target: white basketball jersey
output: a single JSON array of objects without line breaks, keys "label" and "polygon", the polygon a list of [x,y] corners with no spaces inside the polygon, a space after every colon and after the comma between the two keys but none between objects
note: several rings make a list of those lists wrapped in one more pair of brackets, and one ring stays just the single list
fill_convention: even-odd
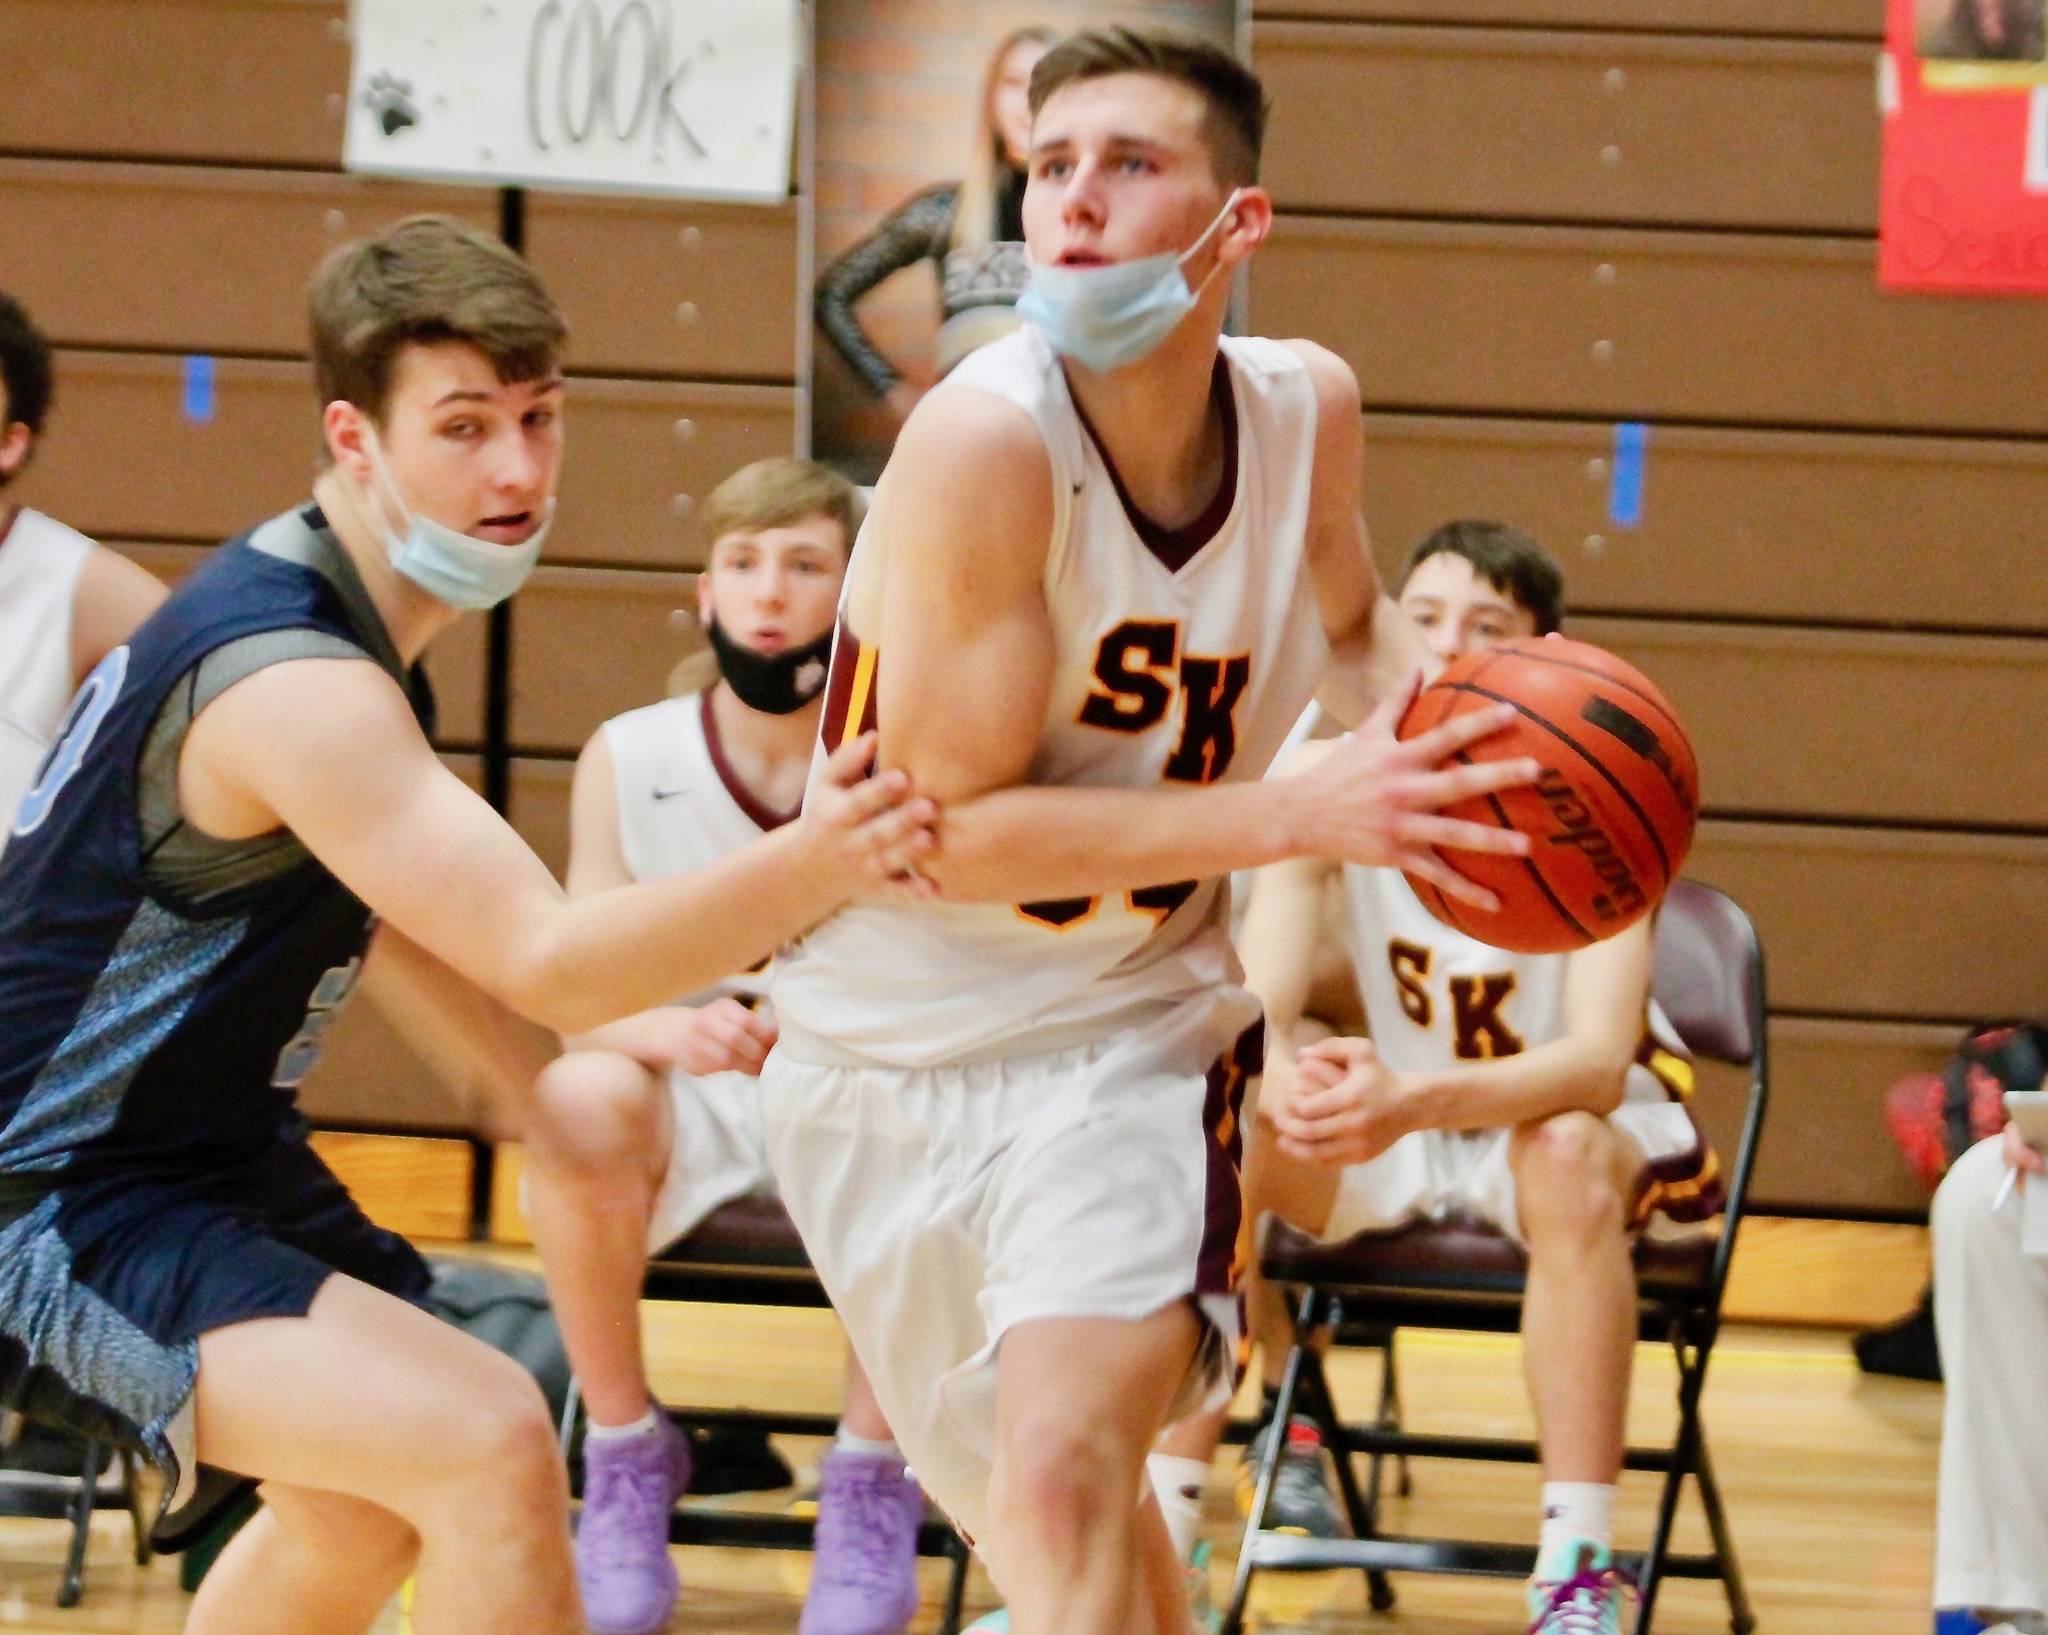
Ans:
[{"label": "white basketball jersey", "polygon": [[[1342,869],[1345,943],[1354,966],[1370,1034],[1380,1057],[1395,1071],[1438,1071],[1459,1062],[1499,1059],[1560,1039],[1566,1031],[1565,988],[1568,954],[1516,954],[1490,946],[1440,922],[1429,913],[1399,870],[1346,864]],[[1627,1098],[1661,1101],[1680,1090],[1670,1075],[1629,1074]],[[1670,1056],[1683,1049],[1652,1001],[1646,1021],[1646,1041]]]},{"label": "white basketball jersey", "polygon": [[[717,862],[795,815],[767,810],[742,783],[723,754],[708,691],[658,702],[611,719],[602,729],[612,756],[621,844],[627,869],[636,881],[682,874]],[[758,998],[767,991],[766,965],[676,1001],[697,1006],[723,995]]]},{"label": "white basketball jersey", "polygon": [[93,548],[91,540],[40,512],[22,506],[0,532],[0,846],[4,846],[17,807],[61,725],[74,692],[71,643],[74,605],[80,573]]},{"label": "white basketball jersey", "polygon": [[[935,390],[991,392],[1031,414],[1051,455],[1056,515],[1042,583],[1056,643],[1052,683],[1029,781],[1038,785],[1169,787],[1260,778],[1324,674],[1329,654],[1304,560],[1317,415],[1313,385],[1299,357],[1277,341],[1225,337],[1215,390],[1226,411],[1226,480],[1208,514],[1171,535],[1137,519],[1069,394],[1058,360],[1035,329],[1025,328],[972,354]],[[1067,901],[1021,904],[855,904],[780,958],[774,996],[786,1046],[801,1054],[806,1033],[830,1053],[907,1067],[1042,1051],[1107,1030],[1120,1019],[1241,977],[1225,931],[1227,885],[1212,878]],[[871,724],[878,654],[842,622],[835,648],[822,749]],[[961,685],[1000,685],[1000,677],[961,677]]]}]

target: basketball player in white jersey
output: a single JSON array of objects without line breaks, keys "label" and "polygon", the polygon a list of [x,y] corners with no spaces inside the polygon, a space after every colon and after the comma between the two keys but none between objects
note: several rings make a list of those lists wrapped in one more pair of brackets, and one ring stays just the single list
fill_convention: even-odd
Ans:
[{"label": "basketball player in white jersey", "polygon": [[[107,653],[119,646],[164,599],[165,590],[149,573],[40,511],[0,499],[0,847],[4,847],[14,811],[60,727],[74,693]],[[52,348],[17,301],[0,291],[0,491],[8,488],[27,466],[44,428],[53,393]]]},{"label": "basketball player in white jersey", "polygon": [[[1214,45],[1115,27],[1065,39],[1037,65],[1025,228],[1033,269],[1023,329],[964,360],[907,421],[855,554],[827,693],[825,747],[879,715],[883,758],[940,799],[945,816],[928,872],[947,901],[841,913],[777,959],[774,995],[781,1038],[761,1077],[771,1162],[792,1213],[919,1480],[977,1542],[1023,1635],[1182,1635],[1190,1623],[1182,1575],[1143,1476],[1161,1426],[1226,1383],[1236,1327],[1237,1103],[1260,1064],[1257,1003],[1237,984],[1218,877],[1236,867],[1306,853],[1418,867],[1464,901],[1485,897],[1430,847],[1523,851],[1521,837],[1437,817],[1443,802],[1532,778],[1534,762],[1437,770],[1451,751],[1502,724],[1490,715],[1401,746],[1390,727],[1428,653],[1375,582],[1359,514],[1359,390],[1347,367],[1312,344],[1220,337],[1231,277],[1268,233],[1272,203],[1255,182],[1264,97],[1252,74]],[[1371,720],[1305,778],[1260,784],[1266,764],[1318,686],[1341,721]]]},{"label": "basketball player in white jersey", "polygon": [[[1631,1237],[1653,1209],[1694,1221],[1714,1210],[1713,1162],[1683,1103],[1692,1072],[1650,1001],[1651,921],[1569,955],[1515,955],[1476,941],[1431,917],[1399,871],[1309,859],[1287,861],[1260,871],[1240,943],[1249,985],[1266,1007],[1270,1054],[1246,1164],[1247,1214],[1271,1212],[1328,1241],[1455,1214],[1492,1225],[1524,1245],[1530,1259],[1524,1315],[1524,1368],[1543,1452],[1545,1517],[1530,1605],[1532,1635],[1619,1635],[1624,1586],[1611,1561],[1612,1517],[1637,1322]],[[1555,564],[1528,535],[1497,523],[1452,522],[1416,546],[1400,594],[1401,606],[1443,659],[1559,628],[1563,583]],[[1326,1036],[1303,1016],[1320,949],[1329,943],[1332,892],[1336,930],[1356,977],[1370,1038]],[[1275,1293],[1259,1286],[1249,1303],[1269,1387],[1277,1382],[1292,1331]],[[1167,1441],[1176,1453],[1206,1459],[1222,1426],[1218,1415],[1205,1428],[1178,1426]],[[1334,751],[1327,741],[1305,744],[1279,771],[1307,777]]]},{"label": "basketball player in white jersey", "polygon": [[[575,1545],[587,1619],[596,1635],[641,1635],[667,1627],[679,1590],[668,1546],[668,1513],[690,1474],[685,1443],[650,1401],[640,1340],[639,1299],[644,1261],[736,1196],[771,1192],[755,1075],[775,1037],[760,969],[678,1001],[694,1010],[695,1052],[665,1075],[587,1035],[540,1076],[537,1101],[548,1137],[531,1148],[529,1214],[589,1416],[583,1513]],[[758,461],[729,477],[709,498],[704,523],[713,543],[696,595],[718,668],[712,684],[609,720],[584,748],[575,778],[568,888],[575,897],[705,867],[787,822],[800,804],[817,734],[837,599],[862,508],[858,490],[828,469],[802,459]],[[856,1361],[849,1362],[846,1416],[821,1471],[815,1560],[800,1635],[897,1635],[917,1610],[916,1537],[924,1502]]]}]

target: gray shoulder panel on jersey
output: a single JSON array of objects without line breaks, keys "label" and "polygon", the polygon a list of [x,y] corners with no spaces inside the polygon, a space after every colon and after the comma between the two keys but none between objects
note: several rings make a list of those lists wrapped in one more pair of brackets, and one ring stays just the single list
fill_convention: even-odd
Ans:
[{"label": "gray shoulder panel on jersey", "polygon": [[305,566],[320,574],[339,595],[366,652],[404,687],[406,683],[406,668],[356,567],[329,526],[316,530],[306,526],[303,509],[295,509],[273,518],[256,528],[249,537],[249,546],[270,555]]},{"label": "gray shoulder panel on jersey", "polygon": [[144,864],[150,888],[165,902],[186,912],[199,912],[231,894],[284,875],[303,864],[310,854],[288,832],[230,841],[209,836],[184,821],[177,790],[178,763],[191,724],[210,702],[236,683],[271,665],[301,659],[350,659],[373,662],[365,650],[339,637],[306,628],[288,628],[240,638],[206,654],[176,683],[160,709],[145,744],[138,777],[138,814]]}]

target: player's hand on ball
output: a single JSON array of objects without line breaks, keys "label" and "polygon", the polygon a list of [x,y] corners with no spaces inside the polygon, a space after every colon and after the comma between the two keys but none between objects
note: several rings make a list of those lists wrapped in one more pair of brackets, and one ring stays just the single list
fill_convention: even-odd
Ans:
[{"label": "player's hand on ball", "polygon": [[1536,760],[1523,758],[1467,764],[1450,761],[1458,751],[1511,723],[1515,712],[1507,705],[1464,714],[1404,742],[1395,731],[1422,681],[1419,671],[1300,778],[1308,785],[1309,853],[1374,867],[1397,867],[1436,884],[1447,895],[1489,911],[1499,906],[1495,896],[1443,862],[1439,849],[1526,856],[1529,840],[1514,830],[1440,816],[1439,809],[1467,799],[1534,782],[1541,771]]},{"label": "player's hand on ball", "polygon": [[891,768],[870,775],[878,738],[872,731],[843,744],[826,762],[822,780],[807,799],[801,822],[814,824],[834,864],[843,871],[849,894],[936,895],[936,888],[919,873],[919,866],[936,847],[937,804],[914,793],[907,773]]},{"label": "player's hand on ball", "polygon": [[1409,1130],[1399,1078],[1383,1064],[1370,1040],[1339,1036],[1319,1041],[1299,1051],[1293,1081],[1273,1106],[1261,1110],[1274,1126],[1281,1149],[1291,1157],[1334,1167],[1364,1162],[1378,1156]]},{"label": "player's hand on ball", "polygon": [[779,1033],[771,1014],[755,1011],[731,997],[721,997],[702,1007],[675,1007],[662,1014],[674,1017],[672,1054],[666,1064],[694,1077],[730,1071],[757,1076]]}]

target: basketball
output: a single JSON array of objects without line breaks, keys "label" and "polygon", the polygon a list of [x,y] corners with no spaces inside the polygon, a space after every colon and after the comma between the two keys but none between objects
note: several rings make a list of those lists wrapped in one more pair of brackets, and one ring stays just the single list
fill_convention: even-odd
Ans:
[{"label": "basketball", "polygon": [[1407,875],[1423,905],[1439,920],[1488,944],[1519,953],[1566,952],[1613,935],[1650,913],[1679,872],[1690,848],[1699,808],[1695,752],[1667,700],[1641,672],[1600,647],[1558,637],[1505,642],[1457,660],[1419,694],[1400,724],[1399,736],[1408,739],[1465,713],[1505,701],[1518,711],[1517,720],[1458,755],[1464,761],[1534,758],[1543,769],[1537,783],[1445,807],[1443,815],[1519,830],[1533,843],[1527,858],[1460,852],[1446,856],[1450,865],[1496,894],[1501,906],[1491,914],[1447,897],[1431,882]]}]

